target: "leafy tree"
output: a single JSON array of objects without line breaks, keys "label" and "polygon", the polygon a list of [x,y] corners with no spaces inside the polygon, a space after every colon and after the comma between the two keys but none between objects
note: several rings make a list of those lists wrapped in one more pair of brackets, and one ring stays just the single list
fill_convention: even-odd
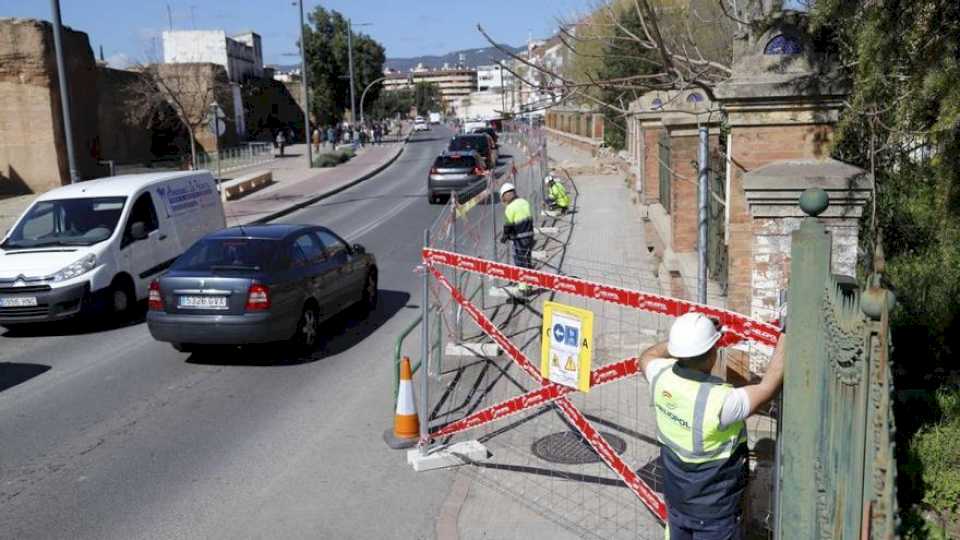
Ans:
[{"label": "leafy tree", "polygon": [[[311,113],[319,124],[326,124],[341,121],[345,111],[350,110],[349,60],[348,55],[348,22],[341,13],[318,6],[308,17],[309,21],[305,28],[304,37],[311,96]],[[385,50],[382,45],[363,33],[354,32],[352,37],[354,66],[355,94],[358,101],[363,90],[371,82],[382,76],[385,59]],[[372,103],[379,95],[381,87],[375,84],[367,94],[367,100]]]},{"label": "leafy tree", "polygon": [[[885,256],[885,276],[896,291],[898,303],[891,321],[896,349],[897,387],[930,389],[960,378],[954,359],[960,347],[960,177],[960,4],[954,0],[891,0],[872,2],[821,0],[814,4],[812,25],[821,42],[830,42],[854,88],[836,133],[835,150],[837,157],[874,171],[876,184],[875,211],[864,227],[865,252],[870,254],[881,245]],[[919,413],[937,407],[898,407],[898,450],[918,448],[918,441],[906,441],[940,419]],[[908,509],[917,501],[930,499],[922,480],[932,476],[904,469],[901,461],[899,490],[902,508]],[[863,265],[865,273],[873,271],[869,255]],[[954,456],[960,441],[952,440]]]},{"label": "leafy tree", "polygon": [[372,103],[368,109],[367,113],[368,117],[381,119],[395,117],[398,113],[402,116],[406,116],[415,104],[416,98],[414,89],[410,88],[404,88],[393,91],[381,92],[378,99]]},{"label": "leafy tree", "polygon": [[424,82],[417,82],[414,88],[414,104],[417,108],[418,114],[424,114],[430,111],[439,111],[442,106],[441,94],[438,86],[432,83]]}]

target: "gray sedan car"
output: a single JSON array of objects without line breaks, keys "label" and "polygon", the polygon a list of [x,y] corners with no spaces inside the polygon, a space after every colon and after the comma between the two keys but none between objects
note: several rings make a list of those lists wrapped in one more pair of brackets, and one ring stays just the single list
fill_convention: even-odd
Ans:
[{"label": "gray sedan car", "polygon": [[358,244],[351,246],[326,227],[276,224],[228,228],[204,237],[177,259],[168,272],[152,283],[149,292],[148,328],[155,339],[171,343],[179,351],[188,352],[204,345],[238,345],[290,341],[300,353],[316,347],[322,322],[355,305],[367,312],[375,308],[378,296],[378,278],[375,257]]},{"label": "gray sedan car", "polygon": [[456,193],[466,196],[483,189],[486,171],[484,167],[484,158],[474,151],[465,151],[463,152],[446,152],[437,157],[429,172],[428,179],[428,200],[432,203],[440,203],[443,197]]}]

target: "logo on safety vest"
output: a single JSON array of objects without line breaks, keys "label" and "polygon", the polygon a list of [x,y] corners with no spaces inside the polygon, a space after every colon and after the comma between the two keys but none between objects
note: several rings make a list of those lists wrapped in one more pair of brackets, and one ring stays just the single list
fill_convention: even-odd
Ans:
[{"label": "logo on safety vest", "polygon": [[672,410],[676,408],[677,404],[672,401],[672,395],[669,391],[665,390],[661,390],[661,395],[666,399],[671,401],[666,402],[665,404],[667,408]]}]

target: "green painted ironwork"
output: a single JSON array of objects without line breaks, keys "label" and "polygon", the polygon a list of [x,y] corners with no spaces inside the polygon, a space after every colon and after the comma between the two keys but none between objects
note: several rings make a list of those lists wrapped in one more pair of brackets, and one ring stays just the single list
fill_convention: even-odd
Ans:
[{"label": "green painted ironwork", "polygon": [[776,522],[778,539],[826,539],[895,538],[897,524],[891,370],[888,313],[893,304],[893,295],[879,287],[879,276],[871,276],[863,290],[830,273],[831,235],[816,217],[828,207],[826,194],[814,189],[801,197],[801,207],[808,215],[792,239],[785,373],[783,394],[782,443],[779,449],[780,473]]},{"label": "green painted ironwork", "polygon": [[658,141],[659,181],[659,200],[664,209],[668,213],[672,213],[671,202],[671,180],[672,176],[671,163],[671,142],[669,136],[664,129],[660,134]]}]

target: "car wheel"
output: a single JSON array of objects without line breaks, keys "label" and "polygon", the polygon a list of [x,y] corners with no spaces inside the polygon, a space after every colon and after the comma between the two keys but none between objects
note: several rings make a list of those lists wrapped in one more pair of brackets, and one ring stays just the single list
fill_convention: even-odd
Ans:
[{"label": "car wheel", "polygon": [[122,280],[114,283],[109,290],[107,299],[110,312],[112,316],[121,319],[130,317],[136,305],[136,297],[132,285]]},{"label": "car wheel", "polygon": [[319,319],[318,312],[314,306],[306,305],[303,310],[294,335],[291,339],[291,344],[296,352],[301,354],[311,352],[317,345],[319,337]]},{"label": "car wheel", "polygon": [[375,270],[371,270],[367,275],[364,284],[364,288],[362,292],[362,298],[360,304],[363,311],[366,314],[372,313],[377,308],[379,294],[378,287],[378,278]]}]

